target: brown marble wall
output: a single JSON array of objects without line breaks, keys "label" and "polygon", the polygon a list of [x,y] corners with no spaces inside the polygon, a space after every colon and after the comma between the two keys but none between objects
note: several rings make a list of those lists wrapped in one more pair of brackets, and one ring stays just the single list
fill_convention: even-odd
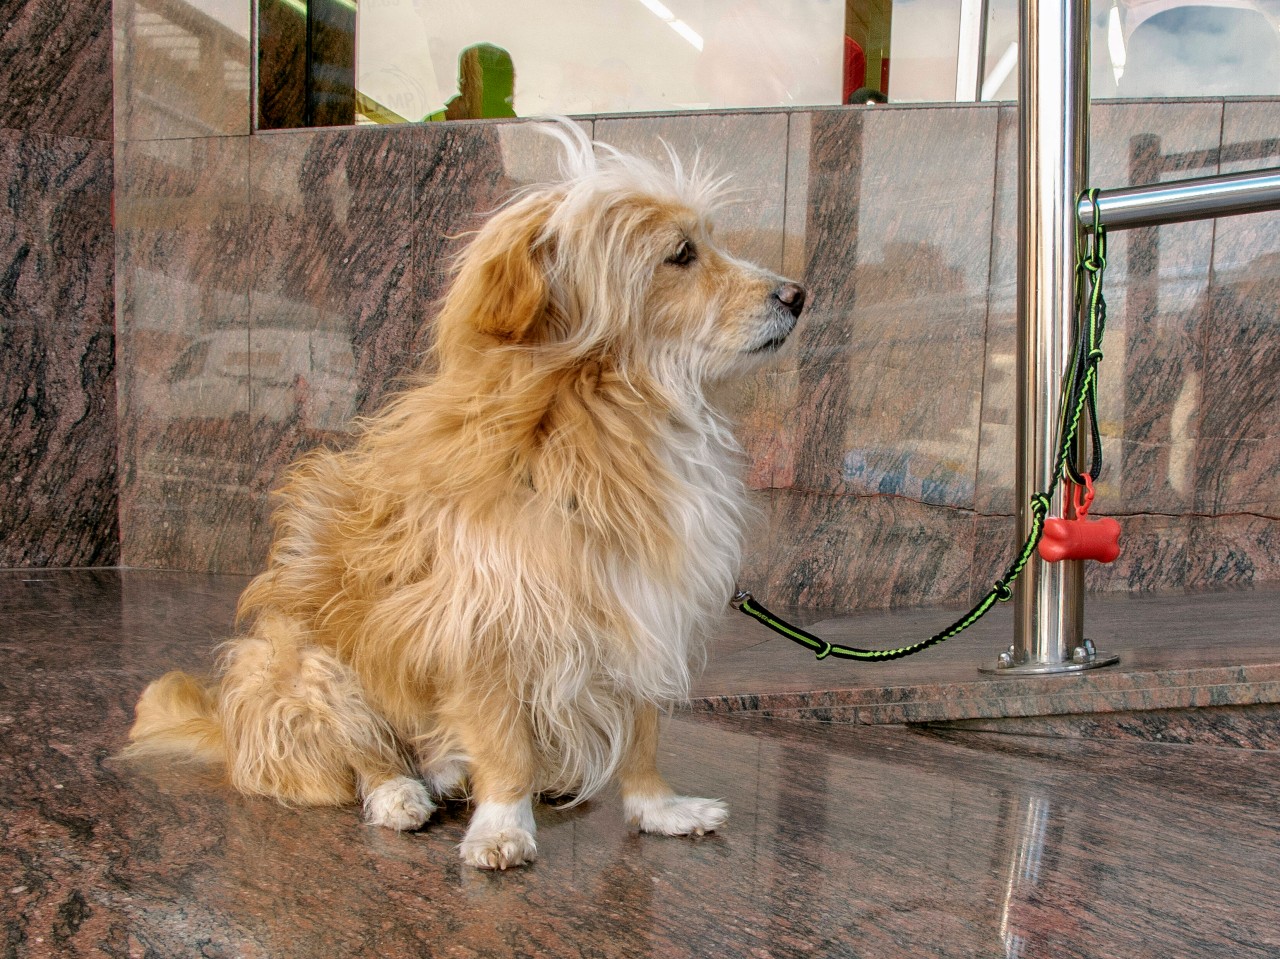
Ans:
[{"label": "brown marble wall", "polygon": [[[595,119],[594,135],[632,151],[660,153],[659,138],[733,176],[741,194],[719,216],[730,246],[807,284],[813,295],[799,337],[774,367],[719,391],[748,445],[750,485],[762,515],[750,539],[743,580],[778,605],[864,608],[956,601],[984,592],[1012,554],[1012,491],[1016,116],[1011,106],[905,107]],[[128,356],[123,379],[125,557],[132,564],[246,572],[260,564],[267,545],[267,493],[292,457],[317,442],[340,442],[351,416],[374,408],[423,351],[455,236],[475,224],[511,187],[554,174],[554,150],[526,124],[463,123],[399,128],[297,131],[123,144],[119,180],[122,355]],[[1277,446],[1267,440],[1275,406],[1268,349],[1279,218],[1262,215],[1113,236],[1108,287],[1111,306],[1101,419],[1108,462],[1095,511],[1124,517],[1127,549],[1119,563],[1090,572],[1094,589],[1141,590],[1274,580],[1280,527],[1270,486]],[[1097,183],[1116,185],[1277,164],[1275,103],[1100,103],[1094,110],[1093,167]]]},{"label": "brown marble wall", "polygon": [[118,561],[111,202],[112,177],[111,10],[97,3],[24,0],[6,4],[0,22],[0,217],[0,473],[6,488],[0,503],[0,567],[110,565]]},{"label": "brown marble wall", "polygon": [[257,504],[250,491],[252,433],[249,415],[248,285],[250,274],[249,137],[124,142],[117,145],[116,187],[119,357],[120,363],[122,561],[126,565],[239,571],[249,565],[248,540]]},{"label": "brown marble wall", "polygon": [[0,29],[0,128],[95,140],[112,139],[111,67],[112,47],[111,11],[109,5],[75,0],[12,0],[4,4]]},{"label": "brown marble wall", "polygon": [[[1115,233],[1109,239],[1105,290],[1109,309],[1100,386],[1100,422],[1107,465],[1098,485],[1097,513],[1121,517],[1124,527],[1125,552],[1113,566],[1090,565],[1086,575],[1092,589],[1133,589],[1213,585],[1216,581],[1193,561],[1192,541],[1198,525],[1194,473],[1202,382],[1202,343],[1209,315],[1210,263],[1214,247],[1214,220]],[[975,564],[975,594],[983,592],[1009,561],[1013,532],[1013,487],[1015,308],[1016,115],[1012,107],[1002,108],[1002,163],[998,173],[997,222],[1008,225],[994,234],[1000,282],[993,278],[979,479],[980,543]],[[1176,103],[1110,102],[1095,105],[1092,113],[1091,168],[1093,183],[1116,187],[1217,173],[1223,106],[1221,100]]]},{"label": "brown marble wall", "polygon": [[319,443],[341,443],[354,416],[374,410],[403,375],[417,366],[429,340],[430,321],[457,239],[515,187],[554,175],[553,143],[526,124],[458,124],[398,129],[335,129],[210,138],[139,141],[121,144],[117,190],[122,375],[124,561],[126,565],[245,572],[258,568],[269,544],[269,494],[292,459]]},{"label": "brown marble wall", "polygon": [[[1280,442],[1280,340],[1276,336],[1280,317],[1280,212],[1221,220],[1216,225],[1208,316],[1202,342],[1204,373],[1199,423],[1199,445],[1194,467],[1195,511],[1203,517],[1196,528],[1196,544],[1202,575],[1235,583],[1276,578],[1280,564],[1277,530],[1280,513]],[[1263,166],[1280,167],[1280,104],[1272,102],[1230,102],[1225,105],[1220,163],[1223,172],[1234,172]]]},{"label": "brown marble wall", "polygon": [[787,427],[772,453],[771,543],[767,594],[781,603],[815,606],[877,606],[938,602],[968,590],[974,526],[974,497],[998,116],[992,108],[822,110],[792,124],[788,187],[793,233],[788,232],[788,266],[795,265],[814,292],[800,340],[790,358],[794,400],[780,414]]}]

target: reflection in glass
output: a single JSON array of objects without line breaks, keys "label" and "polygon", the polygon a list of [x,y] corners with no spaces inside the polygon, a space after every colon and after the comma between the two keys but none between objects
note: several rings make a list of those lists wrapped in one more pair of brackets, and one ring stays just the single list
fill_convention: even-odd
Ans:
[{"label": "reflection in glass", "polygon": [[197,4],[180,0],[114,0],[116,38],[113,53],[116,62],[115,119],[118,138],[138,140],[248,133],[251,12],[241,0],[202,0]]},{"label": "reflection in glass", "polygon": [[265,129],[349,125],[355,122],[355,40],[357,25],[357,8],[354,0],[258,0],[258,63],[259,81],[258,128]]},{"label": "reflection in glass", "polygon": [[[1280,94],[1280,0],[1091,0],[1091,94],[1094,99],[1114,97],[1153,98]],[[984,79],[980,95],[981,100],[1014,100],[1017,96],[1018,0],[987,0],[987,36],[984,48]]]},{"label": "reflection in glass", "polygon": [[427,117],[433,120],[446,120],[514,117],[515,71],[511,55],[505,50],[487,42],[467,47],[459,56],[459,92],[446,103],[444,109]]},{"label": "reflection in glass", "polygon": [[1019,913],[1024,904],[1035,899],[1040,890],[1051,809],[1050,800],[1045,796],[1028,794],[1016,798],[1012,809],[1005,808],[1013,814],[1014,837],[1006,870],[1006,879],[1001,912],[1000,929],[1007,959],[1024,959],[1032,937],[1027,930],[1035,924],[1022,922]]},{"label": "reflection in glass", "polygon": [[515,65],[514,113],[524,116],[549,113],[585,113],[842,102],[846,4],[838,0],[566,0],[553,4],[532,4],[510,0],[367,0],[361,5],[357,35],[358,89],[371,100],[411,121],[446,114],[445,105],[460,93],[460,59],[465,51],[481,46],[504,50]]},{"label": "reflection in glass", "polygon": [[[891,102],[944,102],[1015,99],[1017,94],[1018,0],[566,0],[537,4],[515,0],[259,0],[260,127],[565,114]],[[1280,0],[1092,0],[1092,97],[1157,97],[1280,94]]]},{"label": "reflection in glass", "polygon": [[1129,0],[1117,18],[1125,62],[1117,73],[1118,95],[1128,97],[1178,96],[1183,97],[1280,93],[1280,38],[1276,4],[1268,4],[1270,16],[1264,14],[1262,3],[1249,10],[1236,5],[1178,5],[1137,0]]}]

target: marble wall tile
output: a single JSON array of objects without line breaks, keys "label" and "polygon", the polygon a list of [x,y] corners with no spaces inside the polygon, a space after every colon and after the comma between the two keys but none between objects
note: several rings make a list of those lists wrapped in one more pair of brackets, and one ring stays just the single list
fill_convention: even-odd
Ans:
[{"label": "marble wall tile", "polygon": [[716,236],[735,254],[775,271],[782,272],[784,206],[788,156],[788,115],[784,113],[754,113],[676,114],[649,117],[605,118],[596,121],[595,137],[620,149],[656,162],[662,168],[670,167],[664,143],[674,150],[686,168],[707,169],[719,176],[730,176],[728,200],[715,216]]},{"label": "marble wall tile", "polygon": [[[1280,442],[1280,327],[1276,305],[1280,302],[1280,212],[1223,218],[1215,221],[1211,317],[1205,341],[1203,418],[1196,466],[1197,510],[1212,514],[1251,513],[1280,518]],[[1227,173],[1280,165],[1280,103],[1273,102],[1233,102],[1226,104],[1222,132],[1222,172]]]},{"label": "marble wall tile", "polygon": [[[788,160],[788,114],[760,113],[673,115],[598,120],[595,137],[622,150],[650,159],[664,169],[669,166],[667,147],[675,151],[687,169],[696,164],[718,176],[731,176],[726,204],[715,213],[716,236],[732,253],[779,273],[783,271],[784,229]],[[794,375],[782,371],[794,370],[795,342],[803,336],[803,330],[793,335],[793,344],[766,366],[714,387],[713,400],[734,420],[750,464],[748,479],[753,489],[767,489],[778,482],[770,471],[776,459],[792,447],[781,430],[786,399],[793,396]]]},{"label": "marble wall tile", "polygon": [[413,314],[412,261],[415,138],[420,132],[408,127],[394,130],[370,129],[322,130],[254,136],[250,143],[253,267],[250,307],[250,413],[253,426],[253,486],[259,503],[253,539],[253,556],[264,556],[268,542],[269,491],[276,486],[285,467],[301,453],[325,442],[341,443],[357,414],[373,412],[408,364],[405,347],[417,339],[419,323]]},{"label": "marble wall tile", "polygon": [[[1185,589],[1198,590],[1260,585],[1280,579],[1280,528],[1272,518],[1249,515],[1207,516],[1190,515],[1136,514],[1117,517],[1122,526],[1120,557],[1112,564],[1087,563],[1085,588],[1091,593],[1138,593]],[[992,516],[977,519],[971,601],[976,601],[1010,565],[1020,544],[1015,541],[1013,517]]]},{"label": "marble wall tile", "polygon": [[308,17],[302,14],[286,0],[252,0],[257,12],[257,129],[262,130],[306,127],[306,94]]},{"label": "marble wall tile", "polygon": [[[805,275],[813,296],[798,352],[803,401],[791,414],[797,425],[796,487],[825,493],[894,494],[936,505],[973,507],[990,246],[997,115],[995,108],[877,109],[815,112],[809,118]],[[923,192],[923,183],[946,185]]]},{"label": "marble wall tile", "polygon": [[[1200,347],[1208,312],[1209,261],[1213,244],[1211,223],[1205,221],[1111,234],[1104,290],[1109,310],[1099,393],[1099,411],[1107,466],[1099,484],[1099,503],[1124,512],[1190,510],[1195,497],[1193,472],[1201,379]],[[1002,117],[984,407],[978,507],[984,513],[1012,513],[1015,469],[1016,257],[1017,123],[1014,108],[1003,108]],[[1091,112],[1091,183],[1105,189],[1217,173],[1216,150],[1221,119],[1221,102],[1098,103]]]},{"label": "marble wall tile", "polygon": [[745,518],[742,553],[737,576],[738,587],[763,592],[776,572],[774,567],[777,530],[774,520],[777,496],[775,490],[748,488],[748,501],[751,507]]},{"label": "marble wall tile", "polygon": [[801,283],[809,290],[809,306],[789,344],[764,370],[754,376],[743,391],[749,398],[738,418],[748,460],[747,483],[754,490],[795,487],[797,454],[801,446],[801,422],[793,415],[809,386],[798,359],[808,340],[822,330],[814,327],[813,291],[808,274],[806,242],[809,190],[809,154],[812,137],[811,115],[807,113],[789,114],[783,219],[782,274]]},{"label": "marble wall tile", "polygon": [[126,565],[239,572],[251,569],[250,531],[259,503],[250,483],[249,348],[249,139],[221,138],[123,143],[117,147],[117,268],[120,279],[118,321],[120,378],[122,559]]},{"label": "marble wall tile", "polygon": [[810,149],[812,141],[812,114],[808,112],[796,112],[789,115],[785,193],[783,256],[782,270],[785,275],[805,281],[807,268],[806,231],[808,216]]},{"label": "marble wall tile", "polygon": [[44,320],[89,326],[110,325],[113,318],[112,233],[111,229],[112,147],[104,142],[0,130],[0,174],[6,185],[4,205],[0,208],[0,293],[4,298],[4,320]]},{"label": "marble wall tile", "polygon": [[[1112,564],[1086,563],[1086,589],[1090,592],[1140,592],[1210,585],[1207,577],[1196,575],[1191,554],[1196,533],[1202,521],[1192,516],[1152,514],[1133,514],[1116,517],[1121,525],[1121,555]],[[978,517],[976,525],[973,582],[970,600],[976,603],[1006,571],[1017,555],[1022,543],[1016,537],[1014,519],[1010,516]]]},{"label": "marble wall tile", "polygon": [[1188,515],[1136,514],[1117,517],[1121,525],[1121,555],[1111,564],[1091,562],[1085,564],[1085,588],[1091,592],[1138,592],[1181,588],[1192,585],[1192,545],[1198,520]]},{"label": "marble wall tile", "polygon": [[[1105,356],[1100,372],[1099,411],[1107,466],[1099,484],[1099,503],[1119,512],[1191,512],[1195,499],[1194,463],[1203,375],[1201,354],[1204,332],[1210,323],[1209,288],[1214,226],[1211,220],[1116,232],[1108,238],[1108,262],[1104,288],[1108,305]],[[1221,101],[1178,103],[1105,103],[1093,109],[1090,175],[1094,184],[1107,188],[1217,174],[1217,149],[1222,119]]]},{"label": "marble wall tile", "polygon": [[249,134],[251,126],[250,89],[251,64],[250,29],[250,2],[211,5],[194,0],[113,0],[115,137],[120,140],[181,138]]},{"label": "marble wall tile", "polygon": [[1017,193],[1018,118],[1016,106],[1000,106],[997,125],[997,156],[993,204],[991,266],[988,288],[988,302],[979,457],[974,506],[980,513],[1013,515],[1017,509],[1014,502],[1016,430]]},{"label": "marble wall tile", "polygon": [[920,503],[902,496],[836,496],[782,489],[775,491],[770,523],[774,540],[767,588],[752,589],[767,604],[846,609],[861,609],[963,602],[970,589],[971,559],[974,546],[974,521],[972,513]]},{"label": "marble wall tile", "polygon": [[1188,546],[1188,569],[1186,585],[1197,590],[1236,586],[1251,586],[1280,581],[1280,523],[1271,517],[1241,514],[1196,518]]},{"label": "marble wall tile", "polygon": [[997,579],[1001,577],[1015,559],[1022,543],[1016,539],[1015,522],[1013,516],[1001,515],[988,516],[978,515],[974,521],[974,550],[972,558],[972,574],[968,602],[974,603],[989,591]]},{"label": "marble wall tile", "polygon": [[0,8],[0,107],[0,128],[109,141],[112,137],[111,66],[112,42],[110,5],[79,0],[11,0]]},{"label": "marble wall tile", "polygon": [[0,509],[0,566],[104,565],[118,561],[116,454],[115,350],[112,323],[113,247],[110,214],[112,160],[110,144],[88,140],[0,130],[0,286],[0,406],[6,417],[0,447],[0,473],[8,484]]},{"label": "marble wall tile", "polygon": [[0,567],[109,566],[119,561],[116,468],[116,418],[114,337],[110,326],[44,322],[0,322],[0,409],[4,409],[4,436],[0,443],[0,476],[5,477],[5,495],[0,501]]}]

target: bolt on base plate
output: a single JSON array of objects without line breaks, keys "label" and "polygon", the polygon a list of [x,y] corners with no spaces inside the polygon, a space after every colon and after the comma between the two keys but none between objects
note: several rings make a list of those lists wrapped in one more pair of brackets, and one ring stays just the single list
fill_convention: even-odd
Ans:
[{"label": "bolt on base plate", "polygon": [[1010,646],[1008,651],[1000,654],[995,664],[990,666],[979,666],[978,671],[985,674],[1013,676],[1041,675],[1076,672],[1113,665],[1119,662],[1119,655],[1103,656],[1099,654],[1092,640],[1086,638],[1082,644],[1074,649],[1070,660],[1059,663],[1029,663],[1017,664],[1014,660],[1014,646]]}]

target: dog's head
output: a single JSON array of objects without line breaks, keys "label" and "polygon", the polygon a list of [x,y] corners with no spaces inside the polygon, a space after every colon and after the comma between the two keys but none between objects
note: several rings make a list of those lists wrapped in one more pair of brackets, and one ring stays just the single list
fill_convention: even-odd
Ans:
[{"label": "dog's head", "polygon": [[806,298],[804,287],[732,256],[716,242],[709,217],[724,182],[684,171],[673,153],[669,172],[605,146],[596,150],[576,125],[564,122],[549,129],[565,146],[568,157],[565,182],[526,193],[494,215],[465,248],[438,322],[437,347],[443,365],[453,357],[513,349],[545,351],[572,361],[606,359],[625,368],[641,368],[682,378],[717,379],[778,350],[795,327]]}]

